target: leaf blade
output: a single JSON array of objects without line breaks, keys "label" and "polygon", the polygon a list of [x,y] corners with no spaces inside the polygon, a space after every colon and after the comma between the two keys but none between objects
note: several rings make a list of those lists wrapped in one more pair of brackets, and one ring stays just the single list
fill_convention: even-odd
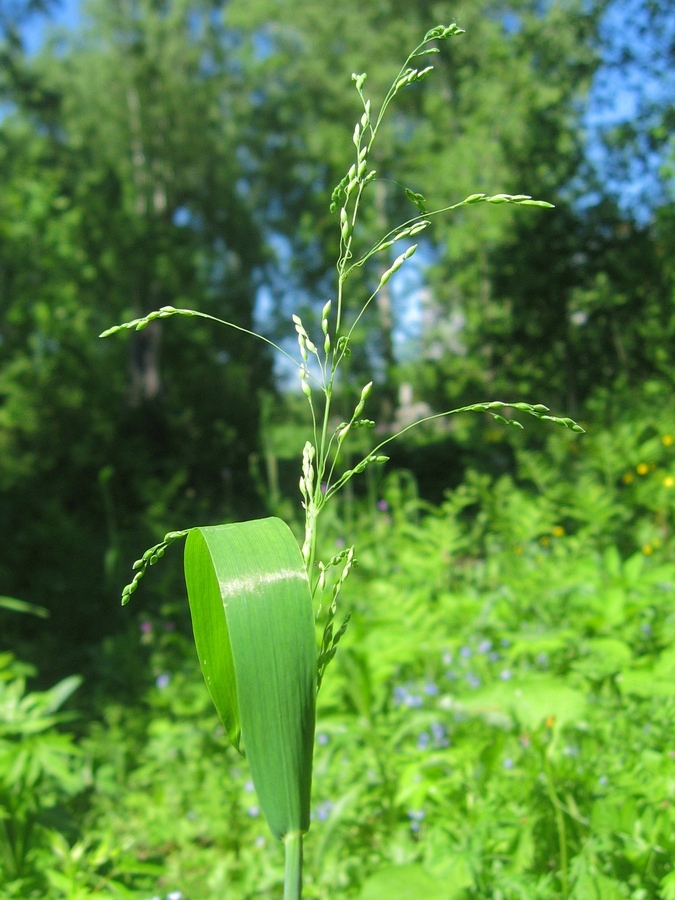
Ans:
[{"label": "leaf blade", "polygon": [[[311,594],[300,549],[290,530],[280,519],[272,518],[249,522],[193,529],[186,545],[186,576],[200,663],[212,682],[208,689],[234,721],[238,722],[260,804],[273,833],[279,840],[292,831],[307,832],[309,825],[312,761],[315,717],[317,656]],[[214,658],[225,635],[231,659],[218,661]],[[210,568],[209,575],[194,572],[194,566]],[[227,676],[231,679],[228,689],[219,680]]]}]

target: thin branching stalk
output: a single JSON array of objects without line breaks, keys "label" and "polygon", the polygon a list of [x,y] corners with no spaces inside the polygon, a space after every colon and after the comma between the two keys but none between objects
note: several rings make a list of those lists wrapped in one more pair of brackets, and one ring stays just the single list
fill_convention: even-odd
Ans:
[{"label": "thin branching stalk", "polygon": [[[463,32],[457,25],[432,28],[405,61],[375,116],[364,93],[365,74],[351,76],[364,109],[352,136],[355,153],[353,164],[332,193],[330,211],[337,214],[340,237],[335,300],[323,303],[320,338],[309,334],[299,315],[291,316],[298,339],[299,360],[269,338],[230,322],[197,311],[167,306],[102,333],[105,337],[122,329],[143,330],[153,321],[177,315],[198,316],[258,338],[291,361],[300,373],[300,387],[309,405],[312,439],[304,444],[299,485],[305,516],[305,533],[301,552],[289,528],[277,518],[171,533],[134,563],[135,577],[122,593],[126,604],[144,574],[176,539],[186,537],[186,578],[198,650],[211,695],[236,749],[242,734],[261,805],[275,837],[285,843],[284,900],[300,900],[302,893],[303,832],[309,827],[316,692],[349,622],[349,613],[336,629],[335,617],[340,590],[356,560],[352,545],[325,562],[318,558],[319,519],[326,504],[340,490],[350,491],[352,478],[387,461],[381,449],[417,425],[464,412],[486,413],[504,425],[523,426],[502,414],[507,409],[583,432],[573,420],[550,415],[546,407],[523,402],[491,401],[428,415],[378,443],[353,465],[347,445],[353,430],[375,426],[362,415],[373,389],[372,380],[365,384],[350,416],[333,427],[334,388],[339,368],[349,360],[351,338],[379,293],[416,252],[418,244],[411,241],[432,225],[432,217],[478,203],[548,207],[552,204],[521,194],[471,194],[463,200],[428,213],[423,195],[404,189],[418,213],[377,239],[360,257],[360,213],[366,188],[377,176],[370,166],[373,147],[387,109],[399,92],[429,76],[433,68],[427,59],[440,52],[433,44]],[[382,262],[380,280],[350,322],[346,322],[346,282],[353,270],[369,263],[378,253]],[[560,846],[563,897],[568,897],[567,848],[563,809],[555,791],[550,764],[546,759],[549,792],[555,808]],[[389,788],[385,758],[374,728],[376,756],[385,787]],[[249,605],[249,582],[270,602]],[[321,614],[324,628],[317,655],[315,618]],[[409,244],[392,259],[389,251],[401,241]],[[230,640],[235,640],[239,653],[229,652]],[[416,69],[413,62],[423,56],[425,64]],[[273,618],[281,608],[286,618]],[[283,656],[290,645],[294,653]]]}]

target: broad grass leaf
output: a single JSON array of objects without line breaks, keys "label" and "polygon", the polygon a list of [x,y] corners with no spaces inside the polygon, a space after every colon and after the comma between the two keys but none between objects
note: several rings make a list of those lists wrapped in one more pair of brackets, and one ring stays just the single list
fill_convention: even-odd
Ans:
[{"label": "broad grass leaf", "polygon": [[201,669],[210,695],[233,746],[242,754],[241,725],[235,673],[226,614],[217,571],[212,560],[208,545],[202,529],[197,529],[188,534],[184,557],[185,575],[196,647]]},{"label": "broad grass leaf", "polygon": [[197,650],[204,677],[219,714],[235,746],[246,753],[261,806],[273,834],[280,840],[290,831],[308,831],[309,821],[313,744],[314,738],[317,658],[311,594],[300,550],[291,531],[278,517],[248,522],[192,529],[185,547],[185,572]]}]

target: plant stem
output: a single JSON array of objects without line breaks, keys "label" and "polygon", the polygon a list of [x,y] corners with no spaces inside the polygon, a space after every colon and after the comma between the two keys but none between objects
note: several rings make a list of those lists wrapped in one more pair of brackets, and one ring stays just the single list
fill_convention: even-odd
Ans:
[{"label": "plant stem", "polygon": [[560,874],[563,900],[567,900],[569,895],[568,878],[568,861],[566,831],[562,804],[556,792],[553,773],[548,753],[544,752],[544,765],[549,795],[554,808],[554,812],[559,843],[560,859]]},{"label": "plant stem", "polygon": [[285,857],[284,900],[301,900],[302,894],[302,872],[303,850],[303,836],[301,832],[290,832],[284,837]]}]

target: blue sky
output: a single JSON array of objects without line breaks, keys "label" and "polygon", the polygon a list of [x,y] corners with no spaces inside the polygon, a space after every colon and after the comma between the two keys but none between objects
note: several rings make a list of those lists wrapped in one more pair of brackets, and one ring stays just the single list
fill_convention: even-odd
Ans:
[{"label": "blue sky", "polygon": [[53,14],[49,20],[42,16],[36,17],[32,20],[29,26],[24,29],[24,37],[28,51],[33,52],[39,48],[43,42],[46,30],[54,24],[71,28],[76,28],[80,20],[80,0],[58,0],[54,7]]}]

